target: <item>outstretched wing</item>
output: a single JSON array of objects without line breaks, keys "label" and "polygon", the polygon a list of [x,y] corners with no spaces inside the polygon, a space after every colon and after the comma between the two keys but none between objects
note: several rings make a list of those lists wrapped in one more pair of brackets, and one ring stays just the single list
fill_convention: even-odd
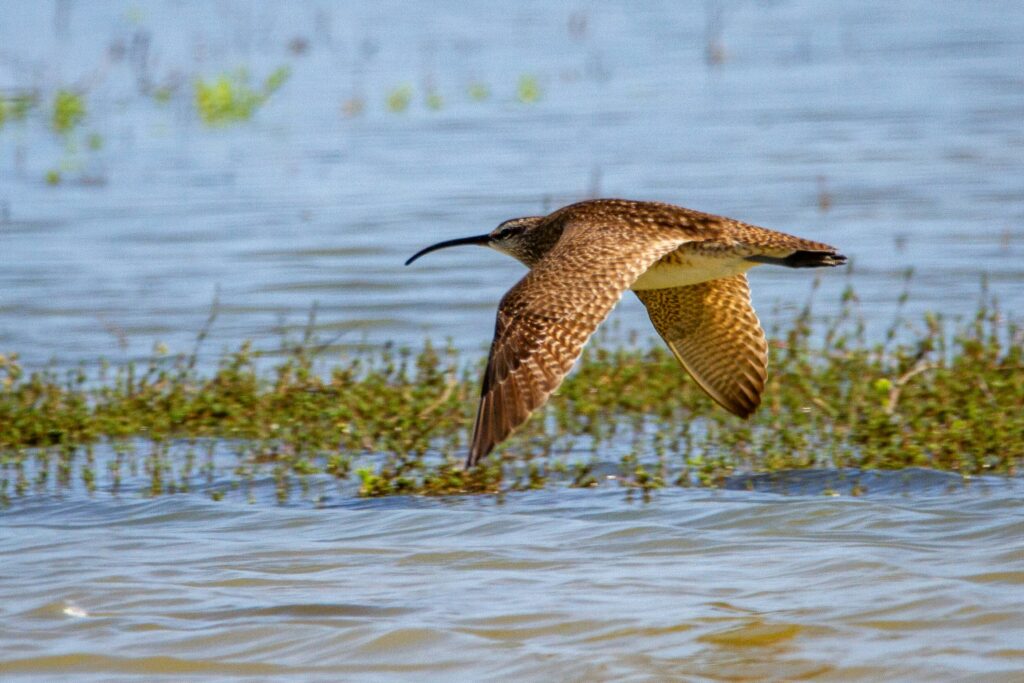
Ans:
[{"label": "outstretched wing", "polygon": [[505,295],[500,303],[467,465],[474,465],[523,423],[558,387],[580,354],[584,344],[639,275],[664,255],[688,240],[676,230],[653,236],[638,229],[634,237],[628,227],[581,223],[567,225],[559,241],[543,259]]},{"label": "outstretched wing", "polygon": [[673,288],[636,291],[638,296],[646,307],[652,323],[682,365],[708,395],[729,411],[741,417],[748,417],[758,406],[767,376],[767,345],[764,334],[750,301],[749,286],[745,275],[741,274],[692,285]]}]

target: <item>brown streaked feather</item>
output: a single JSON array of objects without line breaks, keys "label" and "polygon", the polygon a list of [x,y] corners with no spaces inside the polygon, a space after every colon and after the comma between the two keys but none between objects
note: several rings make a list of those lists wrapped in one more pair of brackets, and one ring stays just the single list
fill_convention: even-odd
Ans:
[{"label": "brown streaked feather", "polygon": [[665,230],[682,231],[690,244],[689,249],[703,250],[710,254],[717,252],[732,253],[747,250],[752,254],[768,254],[782,258],[798,250],[836,254],[836,247],[734,219],[661,202],[640,201],[619,199],[596,199],[565,206],[550,216],[582,216],[591,220],[612,221],[632,221],[645,224],[652,231]]},{"label": "brown streaked feather", "polygon": [[[569,223],[554,247],[534,265],[530,272],[505,295],[500,303],[467,465],[474,465],[525,421],[558,387],[580,354],[584,344],[639,275],[664,255],[686,241],[685,235],[675,231],[665,231],[664,235],[643,235],[641,227],[627,223],[607,224],[580,221]],[[637,230],[641,239],[629,239],[631,230]]]},{"label": "brown streaked feather", "polygon": [[748,417],[758,406],[767,376],[767,345],[764,334],[750,301],[749,286],[744,274],[688,286],[635,292],[648,310],[651,321],[680,363],[708,395],[729,411],[741,417]]}]

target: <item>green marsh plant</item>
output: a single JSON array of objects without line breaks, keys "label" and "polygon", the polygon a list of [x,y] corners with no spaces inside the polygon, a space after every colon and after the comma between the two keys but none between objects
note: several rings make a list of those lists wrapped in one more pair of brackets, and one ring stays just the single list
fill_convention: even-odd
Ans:
[{"label": "green marsh plant", "polygon": [[[328,362],[311,329],[268,369],[250,342],[223,356],[214,370],[200,371],[192,355],[155,354],[149,363],[62,370],[24,368],[15,353],[0,355],[0,499],[8,500],[82,481],[87,490],[117,492],[131,476],[145,476],[149,495],[191,490],[199,480],[213,481],[213,448],[232,443],[238,454],[233,487],[266,475],[275,478],[279,500],[312,488],[305,483],[319,477],[364,496],[494,493],[561,485],[590,488],[611,480],[646,497],[669,486],[721,486],[734,473],[819,468],[896,469],[919,466],[969,475],[1018,473],[1024,460],[1024,412],[1013,407],[1024,405],[1024,332],[986,295],[970,320],[955,322],[930,314],[917,321],[903,321],[880,343],[868,342],[853,290],[844,293],[836,318],[813,326],[810,305],[770,336],[771,369],[763,406],[746,422],[716,407],[686,376],[662,346],[613,343],[600,334],[587,347],[576,369],[548,404],[478,469],[461,469],[476,408],[481,360],[428,342],[417,350],[390,347],[347,353]],[[603,470],[619,462],[618,476],[597,476]],[[210,493],[216,499],[233,489],[229,486]],[[111,454],[103,462],[95,446]]]},{"label": "green marsh plant", "polygon": [[241,69],[231,73],[224,73],[210,79],[196,79],[194,96],[196,109],[202,121],[209,126],[217,127],[248,121],[290,77],[291,72],[289,67],[281,66],[268,75],[259,87],[253,87],[247,70]]}]

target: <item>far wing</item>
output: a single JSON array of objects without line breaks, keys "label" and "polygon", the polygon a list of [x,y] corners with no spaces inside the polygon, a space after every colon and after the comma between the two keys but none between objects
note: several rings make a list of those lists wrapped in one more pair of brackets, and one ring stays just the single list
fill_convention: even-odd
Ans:
[{"label": "far wing", "polygon": [[638,296],[647,308],[650,319],[677,359],[707,394],[733,414],[746,418],[758,407],[767,376],[767,345],[764,334],[750,301],[749,286],[745,275],[741,274],[694,285],[673,288],[637,291]]}]

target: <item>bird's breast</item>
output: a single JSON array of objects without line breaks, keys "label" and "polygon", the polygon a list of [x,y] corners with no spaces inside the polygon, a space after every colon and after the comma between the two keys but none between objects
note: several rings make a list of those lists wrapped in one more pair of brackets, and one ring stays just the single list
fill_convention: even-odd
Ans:
[{"label": "bird's breast", "polygon": [[746,260],[743,255],[724,253],[701,253],[687,252],[681,249],[668,254],[643,273],[634,283],[631,289],[639,290],[666,289],[697,284],[743,273],[758,264]]}]

